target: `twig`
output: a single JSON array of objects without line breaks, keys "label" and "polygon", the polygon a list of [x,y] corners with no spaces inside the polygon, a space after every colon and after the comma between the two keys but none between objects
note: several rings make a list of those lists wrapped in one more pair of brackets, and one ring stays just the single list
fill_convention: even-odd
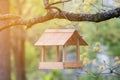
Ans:
[{"label": "twig", "polygon": [[67,2],[72,1],[70,0],[60,0],[60,1],[49,4],[48,7],[54,5]]},{"label": "twig", "polygon": [[[46,6],[45,6],[45,9],[49,9],[49,7],[53,6],[53,5],[60,4],[60,3],[65,3],[65,2],[68,2],[72,0],[62,0],[62,1],[61,0],[57,2],[55,2],[50,4],[48,3],[45,4]],[[46,4],[47,4],[47,5]]]}]

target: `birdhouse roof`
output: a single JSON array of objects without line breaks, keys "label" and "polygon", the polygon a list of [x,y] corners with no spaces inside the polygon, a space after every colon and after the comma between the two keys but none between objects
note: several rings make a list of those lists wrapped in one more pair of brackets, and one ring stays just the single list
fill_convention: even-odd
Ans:
[{"label": "birdhouse roof", "polygon": [[47,29],[42,35],[39,39],[35,44],[35,45],[40,46],[47,46],[62,45],[66,45],[64,44],[69,45],[76,45],[78,40],[79,42],[79,44],[82,45],[87,45],[87,44],[78,33],[75,29]]}]

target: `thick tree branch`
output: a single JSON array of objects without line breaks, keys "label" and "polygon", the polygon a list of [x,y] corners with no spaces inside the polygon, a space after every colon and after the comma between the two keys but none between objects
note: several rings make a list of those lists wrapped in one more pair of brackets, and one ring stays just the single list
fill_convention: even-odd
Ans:
[{"label": "thick tree branch", "polygon": [[[1,31],[10,27],[12,27],[16,25],[24,25],[28,27],[26,28],[29,28],[33,25],[35,24],[44,22],[50,20],[54,18],[53,13],[49,13],[49,14],[44,15],[46,16],[38,16],[31,19],[26,20],[28,19],[19,18],[11,21],[9,23],[2,26],[1,25],[0,31]],[[54,14],[55,14],[55,13],[54,12]],[[1,20],[1,19],[0,18],[0,20]]]},{"label": "thick tree branch", "polygon": [[16,19],[20,18],[20,16],[11,14],[3,14],[5,15],[0,15],[0,20],[5,20],[12,19]]},{"label": "thick tree branch", "polygon": [[[63,18],[64,20],[66,16],[68,20],[73,21],[85,21],[98,22],[104,21],[112,18],[116,18],[120,16],[120,8],[118,8],[104,12],[93,14],[76,14],[63,11],[58,15],[57,15],[56,19],[58,17],[59,18]],[[63,16],[63,14],[64,14],[64,15]]]},{"label": "thick tree branch", "polygon": [[[18,18],[14,20],[8,24],[4,25],[1,29],[0,27],[0,31],[15,25],[24,25],[28,26],[28,28],[35,24],[44,22],[55,18],[62,19],[66,19],[72,21],[88,21],[95,22],[99,22],[111,19],[112,18],[116,18],[120,16],[120,7],[118,8],[104,12],[100,13],[92,14],[77,14],[71,13],[64,11],[59,12],[59,11],[56,12],[50,11],[44,16],[38,16],[28,20],[21,18],[17,16],[14,16],[12,15],[4,18],[6,19],[9,18],[7,19],[11,18],[9,19]],[[2,18],[4,17],[0,17],[0,20],[4,19]]]}]

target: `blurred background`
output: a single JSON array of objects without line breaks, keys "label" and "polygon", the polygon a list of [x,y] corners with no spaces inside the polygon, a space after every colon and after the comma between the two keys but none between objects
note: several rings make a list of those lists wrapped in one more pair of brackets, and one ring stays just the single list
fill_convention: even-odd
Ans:
[{"label": "blurred background", "polygon": [[[37,24],[26,30],[24,25],[22,28],[18,26],[19,27],[14,27],[10,29],[10,40],[12,45],[11,46],[11,76],[12,80],[20,80],[21,76],[18,75],[20,75],[24,76],[25,73],[26,77],[24,80],[120,80],[120,77],[113,75],[112,74],[95,76],[91,75],[92,74],[96,74],[100,72],[105,69],[104,63],[111,65],[108,67],[114,66],[116,63],[119,67],[120,60],[119,62],[120,55],[120,51],[119,53],[120,47],[120,19],[118,18],[114,18],[109,20],[97,23],[93,22],[73,22],[63,19],[55,19],[41,23]],[[83,68],[81,69],[77,69],[57,70],[40,70],[38,69],[38,65],[41,59],[40,55],[41,51],[41,48],[34,45],[35,43],[46,29],[76,29],[79,33],[79,34],[83,36],[84,40],[88,43],[88,47],[80,47],[82,57],[80,56],[82,59],[83,55],[87,55],[87,59],[85,63],[83,58],[83,61],[81,58],[81,60],[84,64]],[[99,13],[107,11],[115,8],[120,6],[120,1],[118,0],[84,0],[84,3],[83,0],[72,0],[72,1],[56,5],[58,7],[62,9],[63,10],[75,13],[87,13],[85,14],[94,13]],[[44,8],[43,0],[9,0],[10,4],[9,6],[10,8],[10,13],[19,15],[27,19],[31,18],[37,15],[41,15],[42,16],[46,14],[46,10]],[[67,57],[71,60],[75,58],[74,52],[75,53],[76,51],[74,50],[76,50],[74,46],[69,46],[71,47],[67,47]],[[48,61],[54,59],[55,51],[54,47],[47,47],[47,57]],[[55,2],[60,0],[50,0],[50,3]],[[118,73],[120,71],[120,67],[119,69]],[[115,62],[117,59],[117,63]],[[86,73],[90,72],[90,74]]]}]

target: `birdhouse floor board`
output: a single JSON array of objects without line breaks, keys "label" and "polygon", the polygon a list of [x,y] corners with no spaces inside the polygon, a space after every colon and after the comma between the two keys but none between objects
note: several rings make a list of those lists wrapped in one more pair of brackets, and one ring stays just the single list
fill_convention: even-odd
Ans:
[{"label": "birdhouse floor board", "polygon": [[64,62],[63,64],[65,69],[71,69],[82,68],[82,63],[80,62]]},{"label": "birdhouse floor board", "polygon": [[40,62],[39,65],[39,69],[73,69],[82,68],[82,63],[80,62]]},{"label": "birdhouse floor board", "polygon": [[64,68],[62,63],[60,62],[40,62],[39,67],[39,69],[63,69]]}]

